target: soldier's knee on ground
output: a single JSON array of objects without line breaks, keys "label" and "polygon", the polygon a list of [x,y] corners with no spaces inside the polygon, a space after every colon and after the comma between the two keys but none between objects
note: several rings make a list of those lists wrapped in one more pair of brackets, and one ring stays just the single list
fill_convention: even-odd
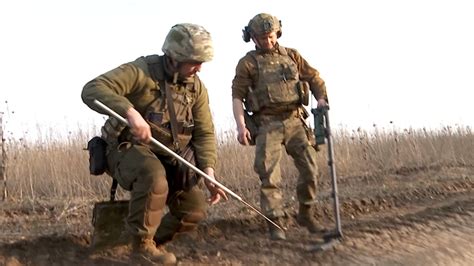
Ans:
[{"label": "soldier's knee on ground", "polygon": [[159,244],[163,244],[172,240],[176,234],[181,233],[188,232],[196,229],[200,221],[204,220],[206,217],[206,213],[202,211],[198,211],[192,212],[186,214],[180,219],[168,213],[163,217],[162,223],[156,232],[154,237],[154,241]]},{"label": "soldier's knee on ground", "polygon": [[161,223],[156,232],[154,238],[154,240],[156,243],[161,245],[172,240],[177,232],[180,226],[180,220],[169,212],[162,218]]},{"label": "soldier's knee on ground", "polygon": [[184,216],[181,220],[181,226],[179,230],[179,232],[185,232],[195,230],[200,222],[206,218],[206,213],[202,211],[193,211],[195,212],[190,212]]}]

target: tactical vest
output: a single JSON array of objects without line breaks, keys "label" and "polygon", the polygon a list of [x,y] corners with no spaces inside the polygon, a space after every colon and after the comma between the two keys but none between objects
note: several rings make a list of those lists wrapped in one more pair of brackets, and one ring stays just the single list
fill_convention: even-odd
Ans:
[{"label": "tactical vest", "polygon": [[[156,84],[156,97],[151,101],[142,114],[144,118],[150,125],[153,137],[170,149],[176,152],[181,152],[190,141],[194,127],[194,122],[192,108],[195,103],[197,96],[197,90],[200,85],[200,79],[196,76],[185,83],[173,84],[165,79],[163,64],[163,57],[155,55],[145,57],[150,75]],[[132,140],[132,136],[128,127],[121,126],[115,118],[109,118],[102,129],[102,134],[109,137],[105,139],[115,138],[119,142]],[[177,127],[176,129],[179,146],[174,146],[171,128],[171,118],[166,97],[166,86],[170,86],[169,91],[171,94],[172,101],[176,116]],[[151,147],[154,152],[163,153],[159,148]]]},{"label": "tactical vest", "polygon": [[286,108],[287,110],[296,109],[302,102],[301,82],[299,80],[299,73],[296,64],[288,54],[285,48],[280,46],[279,53],[269,54],[258,54],[255,50],[248,53],[257,61],[258,79],[255,83],[253,88],[249,88],[245,103],[246,110],[253,112],[258,112],[264,109],[271,110],[282,110]]}]

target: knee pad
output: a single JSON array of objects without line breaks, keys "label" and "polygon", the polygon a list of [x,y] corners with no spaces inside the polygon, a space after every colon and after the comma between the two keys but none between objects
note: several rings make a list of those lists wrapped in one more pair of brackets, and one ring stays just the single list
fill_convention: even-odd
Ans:
[{"label": "knee pad", "polygon": [[168,192],[168,186],[165,177],[155,179],[148,195],[148,198],[146,208],[147,209],[146,213],[146,217],[145,221],[147,225],[159,225],[164,209]]},{"label": "knee pad", "polygon": [[182,232],[191,231],[197,228],[197,227],[199,223],[200,222],[206,218],[206,213],[202,211],[195,211],[193,212],[189,212],[185,215],[183,217],[181,220],[181,225],[178,231],[178,232]]}]

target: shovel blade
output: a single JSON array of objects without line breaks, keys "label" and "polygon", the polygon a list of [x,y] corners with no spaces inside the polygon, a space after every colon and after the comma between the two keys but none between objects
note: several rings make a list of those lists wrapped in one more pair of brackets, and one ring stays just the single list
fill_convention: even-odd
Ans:
[{"label": "shovel blade", "polygon": [[91,247],[95,250],[114,247],[116,246],[128,244],[128,239],[124,236],[126,231],[125,220],[128,214],[129,202],[127,199],[122,201],[104,201],[95,203],[93,210],[92,223],[94,229],[91,243]]}]

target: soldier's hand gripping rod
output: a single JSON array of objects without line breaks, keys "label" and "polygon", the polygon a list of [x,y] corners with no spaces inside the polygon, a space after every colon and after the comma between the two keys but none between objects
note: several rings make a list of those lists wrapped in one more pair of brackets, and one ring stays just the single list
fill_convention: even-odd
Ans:
[{"label": "soldier's hand gripping rod", "polygon": [[[287,230],[281,227],[266,216],[257,209],[245,201],[239,196],[235,193],[223,185],[213,178],[208,175],[186,160],[158,141],[152,137],[150,141],[155,145],[161,148],[174,157],[189,167],[197,173],[232,196],[264,218],[270,223],[281,230]],[[117,113],[101,102],[96,99],[95,98],[94,102],[97,106],[101,108],[105,111],[110,115],[114,117],[123,123],[129,125],[128,121]]]}]

